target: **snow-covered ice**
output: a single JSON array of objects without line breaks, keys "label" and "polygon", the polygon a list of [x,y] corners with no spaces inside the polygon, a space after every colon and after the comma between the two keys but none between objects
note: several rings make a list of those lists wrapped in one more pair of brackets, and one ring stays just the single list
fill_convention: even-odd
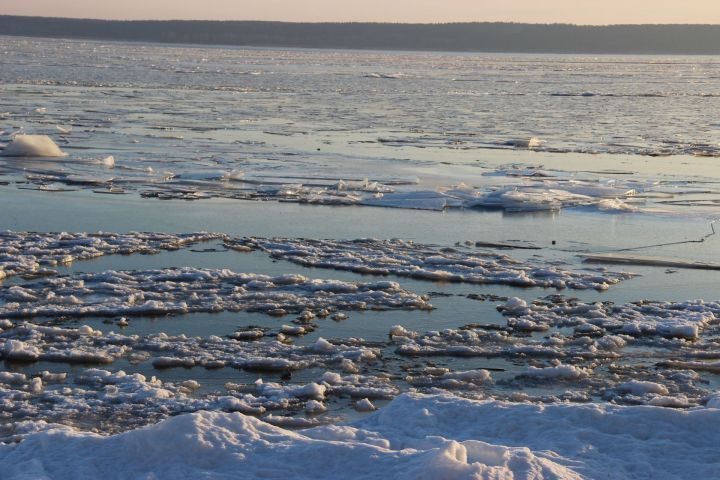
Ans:
[{"label": "snow-covered ice", "polygon": [[350,271],[361,274],[394,275],[422,280],[457,282],[476,284],[498,284],[525,287],[535,287],[606,290],[610,286],[632,277],[631,273],[589,273],[565,270],[558,267],[541,265],[531,262],[522,262],[504,254],[486,252],[459,247],[441,247],[419,244],[410,241],[365,239],[345,241],[275,238],[269,239],[250,237],[227,241],[229,248],[250,248],[266,252],[274,258],[283,259],[306,267],[325,268]]},{"label": "snow-covered ice", "polygon": [[0,231],[0,279],[14,275],[52,275],[56,272],[51,267],[66,265],[78,260],[89,260],[106,255],[155,254],[161,251],[177,250],[198,243],[227,238],[223,234],[202,232],[198,233],[178,234],[133,232],[124,234],[97,232],[93,233],[71,233],[65,232],[51,233]]},{"label": "snow-covered ice", "polygon": [[8,318],[22,318],[72,316],[76,317],[93,316],[147,315],[177,314],[197,312],[250,311],[279,315],[308,310],[338,309],[357,310],[392,308],[429,310],[433,306],[420,296],[402,289],[398,283],[388,281],[359,283],[328,280],[315,280],[299,275],[268,276],[249,273],[238,273],[225,269],[202,269],[186,267],[143,271],[109,271],[43,279],[28,285],[0,288],[0,316]]}]

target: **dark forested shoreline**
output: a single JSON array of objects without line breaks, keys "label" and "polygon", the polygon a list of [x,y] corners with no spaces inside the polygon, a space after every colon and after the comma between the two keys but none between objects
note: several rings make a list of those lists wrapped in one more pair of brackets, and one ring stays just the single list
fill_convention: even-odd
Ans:
[{"label": "dark forested shoreline", "polygon": [[0,16],[0,35],[10,35],[89,39],[248,46],[350,49],[458,51],[536,53],[657,54],[720,54],[720,25],[636,25],[582,26],[563,24],[467,23],[433,24],[349,23],[296,23],[249,21],[118,21],[37,17]]}]

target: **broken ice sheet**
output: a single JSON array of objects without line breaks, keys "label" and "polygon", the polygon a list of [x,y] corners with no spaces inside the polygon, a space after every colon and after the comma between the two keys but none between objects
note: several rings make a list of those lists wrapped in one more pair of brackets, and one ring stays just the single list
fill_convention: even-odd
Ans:
[{"label": "broken ice sheet", "polygon": [[56,272],[49,267],[71,263],[77,260],[88,260],[105,255],[154,254],[164,250],[175,250],[198,243],[225,238],[223,234],[202,232],[198,233],[177,234],[132,232],[124,234],[97,232],[98,233],[51,233],[0,231],[0,279],[15,275],[52,275]]},{"label": "broken ice sheet", "polygon": [[327,280],[315,280],[299,275],[270,276],[214,269],[178,268],[142,271],[111,271],[45,279],[28,284],[0,288],[0,315],[8,318],[108,316],[131,315],[159,315],[197,312],[254,311],[274,314],[299,313],[304,310],[340,309],[355,310],[386,308],[431,309],[431,305],[419,295],[403,290],[396,282],[382,281],[367,283],[357,283]]},{"label": "broken ice sheet", "polygon": [[361,274],[390,275],[425,280],[469,283],[474,284],[496,284],[523,287],[534,287],[607,290],[610,286],[632,277],[631,273],[604,272],[595,274],[575,272],[533,262],[522,262],[503,254],[481,252],[419,244],[410,241],[365,239],[349,241],[246,237],[227,241],[228,248],[262,250],[275,258],[283,259],[306,267],[325,268],[350,271]]}]

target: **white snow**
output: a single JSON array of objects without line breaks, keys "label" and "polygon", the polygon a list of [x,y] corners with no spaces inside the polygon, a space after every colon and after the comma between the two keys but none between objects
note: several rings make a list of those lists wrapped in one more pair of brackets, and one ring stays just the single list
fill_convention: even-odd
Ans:
[{"label": "white snow", "polygon": [[25,157],[64,157],[68,155],[60,150],[60,149],[50,137],[42,135],[16,135],[11,142],[2,152],[2,156]]},{"label": "white snow", "polygon": [[113,168],[115,165],[115,160],[114,156],[110,155],[111,156],[106,157],[101,160],[100,161],[101,164],[109,168]]},{"label": "white snow", "polygon": [[657,383],[648,381],[631,380],[622,384],[617,387],[620,391],[630,393],[636,395],[642,395],[650,393],[664,395],[668,395],[669,391],[666,387]]},{"label": "white snow", "polygon": [[376,410],[376,408],[372,402],[368,399],[367,398],[363,398],[355,403],[355,409],[361,412],[367,412]]},{"label": "white snow", "polygon": [[531,366],[528,369],[523,375],[530,377],[545,379],[554,379],[573,380],[585,378],[591,375],[592,372],[587,369],[570,365],[556,365],[558,366],[544,367],[539,368]]},{"label": "white snow", "polygon": [[658,407],[619,407],[615,406],[559,404],[544,406],[465,400],[447,396],[425,396],[409,394],[398,398],[368,418],[349,425],[325,426],[298,431],[287,430],[239,413],[200,412],[172,417],[156,425],[106,437],[52,424],[27,424],[21,429],[23,442],[0,446],[0,477],[9,480],[29,478],[150,478],[179,480],[201,478],[267,478],[330,479],[351,477],[418,479],[617,479],[630,478],[675,479],[717,478],[720,462],[716,454],[720,429],[720,409],[700,408],[682,411]]}]

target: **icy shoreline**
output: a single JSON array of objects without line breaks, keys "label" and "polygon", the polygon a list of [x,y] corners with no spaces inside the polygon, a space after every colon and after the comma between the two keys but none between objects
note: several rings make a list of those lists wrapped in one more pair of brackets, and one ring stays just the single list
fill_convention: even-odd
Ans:
[{"label": "icy shoreline", "polygon": [[146,478],[169,479],[223,478],[280,478],[335,479],[352,474],[354,478],[461,479],[481,478],[548,479],[624,479],[715,478],[720,472],[720,464],[716,454],[720,417],[718,406],[682,411],[656,407],[629,407],[558,404],[546,406],[465,400],[450,396],[407,395],[401,396],[369,418],[347,425],[326,426],[297,431],[276,427],[240,413],[199,412],[178,416],[148,427],[113,436],[82,433],[67,427],[46,424],[28,425],[24,440],[20,444],[0,445],[0,475],[9,480],[28,478]]},{"label": "icy shoreline", "polygon": [[[188,412],[205,410],[247,413],[277,425],[303,427],[338,421],[335,412],[375,410],[373,402],[390,400],[405,392],[450,392],[471,399],[489,398],[542,403],[602,401],[628,405],[640,404],[686,409],[708,404],[716,387],[708,382],[716,370],[714,349],[720,330],[720,304],[711,301],[661,302],[584,302],[555,293],[533,300],[472,293],[461,295],[472,307],[471,316],[456,318],[444,329],[418,330],[408,315],[401,325],[381,318],[401,312],[430,312],[432,297],[441,302],[444,294],[425,290],[440,287],[438,279],[478,291],[479,286],[532,287],[601,291],[632,276],[626,273],[573,271],[542,263],[536,255],[524,260],[466,245],[443,247],[398,240],[386,241],[365,239],[353,241],[244,237],[234,238],[224,234],[100,233],[44,233],[6,232],[0,235],[0,265],[14,278],[0,289],[0,357],[8,363],[8,371],[0,372],[0,401],[6,402],[0,439],[22,438],[22,422],[43,420],[91,431],[122,431]],[[59,274],[60,265],[110,255],[143,255],[184,250],[212,256],[224,248],[225,262],[260,256],[289,265],[350,272],[350,280],[314,279],[298,273],[262,275],[220,268],[164,267],[148,270],[104,270]],[[221,312],[238,314],[238,322],[210,334],[201,328],[190,336],[172,325],[186,316]],[[382,336],[373,341],[351,335],[331,336],[348,315],[359,315],[346,323],[366,322],[379,315]],[[134,328],[156,315],[167,316],[162,325],[176,333]],[[236,371],[222,384],[203,385],[211,371]],[[473,311],[485,302],[482,311],[496,315],[478,324]],[[191,249],[197,242],[215,242],[216,248]],[[358,274],[395,278],[370,281]],[[256,315],[254,325],[242,320],[248,314]],[[411,290],[400,286],[413,281]]]}]

